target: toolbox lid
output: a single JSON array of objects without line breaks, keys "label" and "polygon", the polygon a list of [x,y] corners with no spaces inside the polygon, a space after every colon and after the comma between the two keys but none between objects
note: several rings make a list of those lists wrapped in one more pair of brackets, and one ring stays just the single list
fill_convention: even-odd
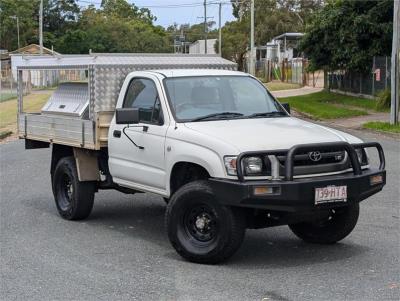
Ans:
[{"label": "toolbox lid", "polygon": [[79,82],[60,83],[58,87],[54,92],[42,109],[41,112],[44,114],[58,114],[78,117],[82,117],[87,109],[89,104],[88,84]]}]

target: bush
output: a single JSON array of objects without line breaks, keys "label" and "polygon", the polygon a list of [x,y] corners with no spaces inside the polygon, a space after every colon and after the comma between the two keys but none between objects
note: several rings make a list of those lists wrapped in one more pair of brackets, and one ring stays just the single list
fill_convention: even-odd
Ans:
[{"label": "bush", "polygon": [[391,93],[390,89],[386,89],[384,90],[379,92],[377,95],[376,109],[380,111],[384,111],[385,110],[390,109],[391,103]]}]

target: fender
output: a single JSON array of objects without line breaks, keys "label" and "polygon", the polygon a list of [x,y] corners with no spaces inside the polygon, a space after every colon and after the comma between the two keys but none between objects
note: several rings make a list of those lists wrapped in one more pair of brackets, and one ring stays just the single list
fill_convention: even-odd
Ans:
[{"label": "fender", "polygon": [[216,178],[223,178],[227,176],[224,173],[225,168],[223,165],[222,160],[217,153],[210,149],[199,145],[179,140],[174,140],[171,147],[167,147],[166,152],[166,181],[165,185],[168,195],[170,194],[170,179],[172,170],[175,164],[181,162],[185,162],[197,164],[205,169],[211,177]]}]

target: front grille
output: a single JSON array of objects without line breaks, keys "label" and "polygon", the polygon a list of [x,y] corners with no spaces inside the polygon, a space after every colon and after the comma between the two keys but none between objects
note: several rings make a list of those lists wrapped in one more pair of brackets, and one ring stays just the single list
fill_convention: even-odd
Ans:
[{"label": "front grille", "polygon": [[[294,175],[301,175],[316,174],[334,172],[342,171],[347,169],[350,167],[350,163],[346,151],[328,150],[323,151],[319,151],[301,152],[295,155],[294,160]],[[285,166],[286,154],[280,154],[276,156],[279,162],[280,166],[280,174],[284,174]]]},{"label": "front grille", "polygon": [[[320,159],[316,153],[314,152],[308,152],[300,153],[295,155],[294,162],[295,166],[308,166],[326,164],[333,164],[342,162],[346,156],[346,151],[326,151],[317,153],[320,154]],[[281,165],[284,166],[286,158],[285,154],[280,156],[276,156]],[[312,156],[316,154],[317,156]]]}]

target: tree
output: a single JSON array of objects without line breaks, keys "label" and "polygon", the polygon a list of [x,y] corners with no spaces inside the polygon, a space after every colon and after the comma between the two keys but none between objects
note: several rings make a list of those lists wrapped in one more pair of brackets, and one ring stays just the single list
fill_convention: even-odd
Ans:
[{"label": "tree", "polygon": [[392,34],[393,4],[392,0],[359,1],[339,0],[329,1],[325,7],[315,14],[310,23],[306,28],[306,32],[301,44],[301,47],[305,52],[310,60],[312,70],[320,69],[336,70],[341,69],[365,73],[369,72],[373,56],[377,56],[390,55]]},{"label": "tree", "polygon": [[131,20],[135,20],[139,19],[147,23],[152,24],[152,22],[156,20],[156,17],[152,15],[150,10],[147,8],[138,8],[136,5],[128,3],[126,0],[102,0],[101,6],[105,15]]},{"label": "tree", "polygon": [[56,49],[63,53],[88,53],[90,49],[94,52],[171,52],[172,48],[168,39],[169,37],[163,28],[152,24],[153,17],[150,12],[140,10],[132,4],[128,4],[125,0],[104,0],[101,7],[99,9],[94,6],[90,6],[82,10],[79,20],[76,26],[77,29],[68,31],[59,41]]},{"label": "tree", "polygon": [[[171,52],[172,48],[169,39],[170,37],[163,28],[152,23],[156,20],[149,9],[140,8],[124,0],[102,0],[100,8],[90,5],[81,9],[77,4],[77,0],[44,0],[43,19],[43,34],[44,46],[49,47],[53,46],[56,51],[63,53],[88,53],[90,48],[96,52]],[[0,47],[10,50],[17,49],[17,33],[16,21],[9,17],[15,15],[19,17],[21,46],[31,43],[38,43],[38,32],[39,6],[40,0],[0,0],[0,28],[1,40]]]},{"label": "tree", "polygon": [[37,0],[30,1],[20,0],[0,0],[0,48],[4,49],[13,50],[17,49],[18,45],[17,40],[17,27],[16,20],[10,17],[16,16],[19,18],[20,36],[20,40],[21,46],[24,46],[32,41],[32,40],[37,41],[37,22],[35,9],[38,2]]},{"label": "tree", "polygon": [[[310,15],[321,7],[323,3],[323,0],[255,0],[255,45],[264,45],[276,36],[286,32],[302,32],[304,29],[304,25],[308,20]],[[240,1],[232,0],[233,15],[240,20],[245,19],[250,19],[250,1]],[[250,28],[250,23],[248,23],[248,28]]]},{"label": "tree", "polygon": [[[320,8],[323,2],[322,0],[255,0],[255,45],[265,45],[274,37],[286,32],[290,32],[303,31],[305,22],[309,19],[310,14]],[[250,1],[241,1],[231,0],[233,13],[237,20],[225,24],[222,31],[222,56],[228,59],[231,59],[238,63],[238,68],[242,70],[246,53],[250,47],[249,43],[250,37]]]},{"label": "tree", "polygon": [[237,63],[239,70],[244,70],[244,61],[246,53],[248,49],[249,33],[246,19],[241,19],[243,20],[230,22],[226,23],[222,30],[223,41],[222,46],[222,56],[227,59],[231,60]]}]

